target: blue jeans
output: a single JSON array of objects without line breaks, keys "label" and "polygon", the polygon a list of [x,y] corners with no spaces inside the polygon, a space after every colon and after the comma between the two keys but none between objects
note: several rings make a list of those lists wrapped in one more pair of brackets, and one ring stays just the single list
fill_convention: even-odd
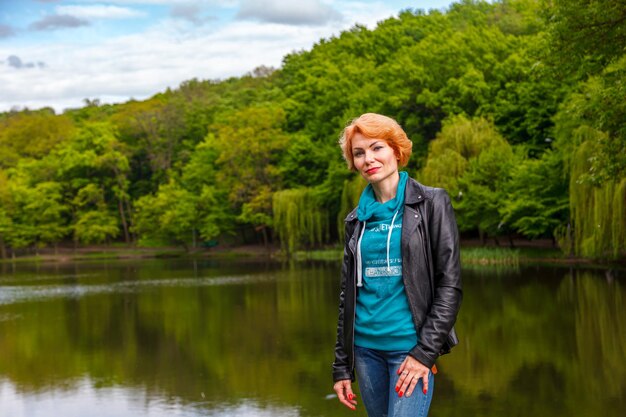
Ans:
[{"label": "blue jeans", "polygon": [[406,351],[381,351],[355,346],[355,359],[356,373],[362,400],[369,417],[427,417],[434,387],[434,375],[429,371],[429,386],[427,394],[423,394],[423,384],[421,378],[410,397],[403,396],[399,397],[395,390],[395,386],[398,379],[397,371],[408,354]]}]

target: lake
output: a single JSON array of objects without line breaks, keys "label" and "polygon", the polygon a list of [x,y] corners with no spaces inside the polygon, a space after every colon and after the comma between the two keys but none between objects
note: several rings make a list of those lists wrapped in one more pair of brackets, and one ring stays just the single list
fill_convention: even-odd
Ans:
[{"label": "lake", "polygon": [[[340,405],[333,395],[331,375],[336,322],[340,264],[333,262],[280,263],[245,260],[148,260],[108,261],[47,264],[0,264],[0,417],[23,417],[286,416],[366,416],[361,403],[354,412]],[[457,326],[461,344],[450,354],[439,359],[431,416],[619,416],[626,407],[626,275],[624,271],[559,267],[463,268],[464,298]]]}]

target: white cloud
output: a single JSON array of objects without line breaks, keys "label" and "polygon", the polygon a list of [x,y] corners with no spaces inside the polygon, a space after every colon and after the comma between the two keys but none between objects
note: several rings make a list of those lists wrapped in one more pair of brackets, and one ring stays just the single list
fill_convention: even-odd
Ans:
[{"label": "white cloud", "polygon": [[185,3],[178,3],[173,5],[170,11],[170,16],[174,18],[178,18],[186,20],[196,25],[200,25],[207,22],[213,20],[217,19],[213,16],[208,16],[204,14],[204,7],[197,2],[189,2]]},{"label": "white cloud", "polygon": [[87,5],[83,6],[79,5],[68,5],[66,6],[57,6],[55,9],[58,15],[70,15],[80,19],[120,19],[138,17],[146,15],[142,12],[128,8],[110,5]]},{"label": "white cloud", "polygon": [[45,67],[45,63],[41,62],[33,63],[35,62],[23,62],[20,57],[15,55],[11,55],[7,57],[6,62],[8,66],[17,69],[28,69],[37,67],[41,68]]},{"label": "white cloud", "polygon": [[47,15],[41,19],[31,24],[29,27],[34,30],[43,31],[55,30],[69,28],[75,28],[83,26],[88,26],[89,22],[83,19],[80,19],[74,16],[68,15]]},{"label": "white cloud", "polygon": [[358,22],[372,28],[378,20],[398,12],[385,3],[343,2],[335,6],[344,17],[342,21],[334,21],[319,25],[291,25],[244,20],[238,20],[225,25],[192,26],[180,20],[171,19],[158,23],[145,32],[89,43],[74,38],[63,42],[43,42],[24,45],[17,50],[6,43],[0,43],[0,57],[18,55],[23,62],[45,62],[45,67],[21,71],[6,64],[0,65],[0,111],[6,111],[17,105],[32,108],[50,106],[59,111],[69,107],[82,107],[84,98],[99,99],[104,103],[121,102],[131,98],[144,99],[170,87],[175,88],[183,81],[191,79],[216,79],[242,75],[261,65],[280,67],[283,57],[291,52],[309,48],[321,39],[336,35]]},{"label": "white cloud", "polygon": [[319,0],[281,1],[283,0],[243,0],[238,15],[239,18],[248,19],[254,19],[264,22],[290,24],[296,25],[305,24],[324,24],[334,20],[338,20],[342,17],[335,9]]},{"label": "white cloud", "polygon": [[0,39],[3,38],[7,38],[15,35],[15,31],[11,26],[3,24],[0,24]]},{"label": "white cloud", "polygon": [[82,0],[86,2],[99,3],[107,2],[105,3],[109,4],[132,5],[171,5],[189,3],[196,3],[202,5],[211,5],[225,7],[234,7],[238,2],[238,0]]},{"label": "white cloud", "polygon": [[[98,45],[60,44],[31,46],[20,54],[46,62],[46,68],[36,71],[17,71],[7,66],[0,66],[0,111],[6,111],[15,105],[35,107],[51,106],[60,111],[67,106],[80,107],[84,98],[100,98],[102,102],[113,101],[125,101],[131,97],[144,99],[168,87],[176,87],[183,81],[194,78],[203,79],[224,78],[241,75],[260,65],[279,67],[284,55],[298,49],[307,48],[329,30],[270,24],[262,24],[240,21],[215,32],[206,31],[200,36],[182,36],[174,26],[163,25],[144,34],[121,37]],[[0,55],[9,56],[7,48],[0,47]]]},{"label": "white cloud", "polygon": [[347,2],[342,2],[342,7],[340,10],[346,17],[347,21],[352,22],[352,26],[357,23],[366,26],[372,30],[378,22],[392,16],[397,16],[399,10],[383,1],[377,1],[373,2],[365,1],[349,1]]}]

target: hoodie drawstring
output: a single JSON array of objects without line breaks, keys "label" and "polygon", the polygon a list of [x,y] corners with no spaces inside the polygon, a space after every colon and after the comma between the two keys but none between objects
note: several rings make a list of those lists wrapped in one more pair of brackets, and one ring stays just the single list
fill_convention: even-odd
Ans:
[{"label": "hoodie drawstring", "polygon": [[367,222],[365,220],[363,223],[362,229],[357,242],[357,287],[362,287],[362,270],[361,243],[362,239],[366,226]]},{"label": "hoodie drawstring", "polygon": [[[362,278],[362,262],[361,247],[363,235],[365,231],[367,222],[364,221],[357,243],[357,287],[363,287]],[[396,217],[398,216],[399,210],[394,213],[389,229],[387,238],[386,251],[387,273],[391,273],[390,262],[390,242]]]},{"label": "hoodie drawstring", "polygon": [[387,241],[387,248],[386,246],[387,254],[387,273],[391,273],[390,264],[389,252],[390,250],[390,241],[396,216],[398,216],[397,215],[399,211],[400,210],[396,211],[392,219],[388,234]]}]

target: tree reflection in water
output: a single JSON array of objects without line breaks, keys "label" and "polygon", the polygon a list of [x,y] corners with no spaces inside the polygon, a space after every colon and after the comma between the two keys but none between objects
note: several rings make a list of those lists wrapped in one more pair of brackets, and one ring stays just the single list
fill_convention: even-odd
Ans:
[{"label": "tree reflection in water", "polygon": [[[335,263],[292,264],[236,262],[135,261],[57,265],[49,267],[21,265],[0,275],[0,397],[3,412],[16,411],[10,415],[64,415],[100,415],[131,416],[176,415],[329,416],[346,414],[331,395],[330,365],[333,355],[337,306],[339,265]],[[467,415],[484,416],[574,416],[615,415],[626,406],[626,347],[623,273],[612,273],[607,280],[605,272],[542,268],[464,270],[465,294],[458,325],[462,343],[440,361],[436,392],[432,409],[437,416]],[[20,407],[28,407],[32,414],[20,414]]]}]

